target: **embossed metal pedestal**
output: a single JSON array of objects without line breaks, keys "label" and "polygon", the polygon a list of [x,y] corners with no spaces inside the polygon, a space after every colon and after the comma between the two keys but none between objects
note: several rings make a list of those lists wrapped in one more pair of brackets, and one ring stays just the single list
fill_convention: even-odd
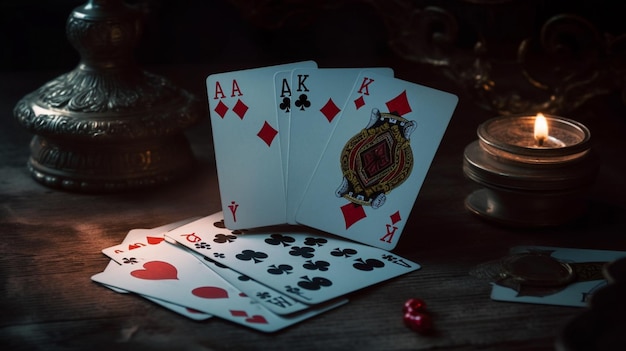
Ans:
[{"label": "embossed metal pedestal", "polygon": [[67,37],[81,55],[81,61],[75,69],[52,80],[20,100],[15,107],[14,114],[19,123],[35,135],[30,146],[31,154],[28,164],[32,176],[38,181],[50,187],[76,191],[92,192],[115,191],[151,186],[171,181],[187,173],[195,161],[183,130],[197,122],[202,113],[200,102],[189,93],[175,86],[164,78],[144,71],[135,63],[132,52],[141,34],[141,15],[120,1],[92,0],[74,10],[67,21]]}]

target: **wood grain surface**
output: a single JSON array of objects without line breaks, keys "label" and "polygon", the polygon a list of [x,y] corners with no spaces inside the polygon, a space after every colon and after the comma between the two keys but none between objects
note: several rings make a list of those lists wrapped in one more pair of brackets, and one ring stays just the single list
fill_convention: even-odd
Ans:
[{"label": "wood grain surface", "polygon": [[[130,229],[155,227],[189,217],[208,215],[220,209],[208,118],[187,132],[199,164],[194,173],[176,183],[149,190],[100,195],[80,194],[48,189],[31,179],[26,168],[30,136],[12,119],[12,108],[21,97],[61,72],[0,72],[0,344],[3,350],[413,350],[439,349],[460,350],[551,350],[561,328],[584,309],[579,308],[496,302],[489,298],[490,284],[467,275],[476,264],[502,256],[514,245],[545,245],[599,249],[626,250],[626,113],[618,98],[612,95],[595,99],[568,116],[587,125],[592,130],[594,150],[603,162],[598,178],[589,195],[590,210],[585,217],[572,224],[554,228],[534,229],[501,227],[475,217],[464,208],[464,198],[477,186],[464,177],[461,166],[464,146],[476,139],[476,126],[493,114],[479,108],[450,82],[428,69],[400,60],[390,58],[372,63],[391,66],[398,77],[459,94],[460,102],[428,174],[399,245],[395,252],[421,264],[423,269],[348,295],[350,303],[274,334],[264,334],[215,318],[201,322],[191,321],[132,294],[118,294],[91,281],[90,276],[103,270],[109,261],[99,250],[119,243]],[[152,71],[166,76],[204,100],[204,79],[209,73],[246,67],[223,64],[151,67]],[[412,297],[423,298],[433,316],[436,334],[424,337],[403,326],[401,311],[404,301]],[[258,66],[279,62],[250,62],[247,67]],[[322,61],[320,66],[333,64]]]}]

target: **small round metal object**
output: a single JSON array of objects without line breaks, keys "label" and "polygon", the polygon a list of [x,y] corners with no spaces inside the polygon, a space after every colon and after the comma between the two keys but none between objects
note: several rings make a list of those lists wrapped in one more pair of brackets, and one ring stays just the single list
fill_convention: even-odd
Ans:
[{"label": "small round metal object", "polygon": [[467,177],[482,185],[507,189],[525,191],[567,191],[581,188],[591,183],[595,178],[598,166],[597,160],[593,154],[586,154],[573,161],[559,165],[553,165],[537,164],[531,167],[527,164],[512,162],[505,162],[500,158],[495,157],[485,150],[478,141],[474,141],[464,148],[463,171]]},{"label": "small round metal object", "polygon": [[541,287],[551,287],[567,285],[573,281],[576,277],[574,270],[569,264],[557,260],[545,254],[529,253],[510,255],[504,259],[502,263],[504,279],[510,279],[522,285]]},{"label": "small round metal object", "polygon": [[585,195],[590,185],[594,182],[599,166],[598,160],[593,153],[588,153],[574,161],[557,165],[538,164],[532,167],[525,164],[510,162],[504,162],[485,151],[477,140],[465,147],[463,163],[463,170],[465,177],[485,187],[474,192],[467,197],[465,205],[468,210],[486,219],[513,226],[550,226],[568,222],[582,215],[587,209]]}]

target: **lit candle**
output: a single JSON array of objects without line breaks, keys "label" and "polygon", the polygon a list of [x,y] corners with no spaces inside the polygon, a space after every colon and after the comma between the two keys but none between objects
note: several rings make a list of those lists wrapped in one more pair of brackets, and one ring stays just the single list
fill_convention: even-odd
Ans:
[{"label": "lit candle", "polygon": [[545,115],[540,113],[535,116],[528,115],[499,117],[487,121],[480,125],[478,129],[479,142],[482,148],[499,159],[525,163],[540,164],[559,163],[568,161],[583,156],[589,149],[590,133],[584,125],[569,119],[557,116]]},{"label": "lit candle", "polygon": [[538,146],[543,146],[545,140],[549,135],[547,122],[543,114],[539,113],[535,118],[534,129],[534,137],[536,141]]},{"label": "lit candle", "polygon": [[478,140],[471,143],[464,150],[463,170],[466,177],[485,187],[475,191],[466,198],[466,206],[470,211],[483,217],[503,223],[526,226],[540,226],[564,223],[582,214],[585,210],[584,193],[594,179],[598,166],[597,160],[590,151],[590,132],[583,124],[558,116],[538,114],[499,117],[488,120],[481,124],[477,129]]},{"label": "lit candle", "polygon": [[535,118],[534,127],[534,137],[536,144],[536,146],[549,148],[550,147],[564,147],[567,145],[565,143],[558,139],[549,135],[549,129],[546,117],[542,113],[538,113]]}]

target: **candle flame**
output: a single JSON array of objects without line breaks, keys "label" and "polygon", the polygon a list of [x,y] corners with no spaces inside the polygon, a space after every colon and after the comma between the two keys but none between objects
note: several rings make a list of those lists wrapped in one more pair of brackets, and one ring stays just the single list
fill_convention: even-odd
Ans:
[{"label": "candle flame", "polygon": [[538,145],[538,146],[542,146],[544,142],[548,137],[549,133],[548,132],[548,128],[547,121],[545,117],[542,113],[538,113],[535,120],[534,129],[534,138]]}]

